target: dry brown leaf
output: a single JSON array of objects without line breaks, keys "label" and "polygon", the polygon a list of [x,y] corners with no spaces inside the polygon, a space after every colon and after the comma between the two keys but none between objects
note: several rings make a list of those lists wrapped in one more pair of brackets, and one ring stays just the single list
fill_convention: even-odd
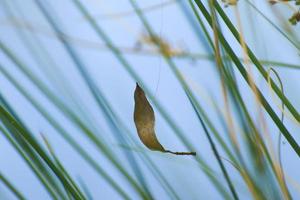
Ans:
[{"label": "dry brown leaf", "polygon": [[136,83],[136,87],[134,95],[135,102],[134,115],[134,120],[138,134],[139,137],[143,144],[152,150],[158,151],[175,154],[178,155],[196,155],[196,153],[194,152],[174,152],[167,150],[164,149],[164,148],[159,142],[156,136],[155,131],[155,117],[153,109],[146,97],[144,92],[141,87],[137,84]]}]

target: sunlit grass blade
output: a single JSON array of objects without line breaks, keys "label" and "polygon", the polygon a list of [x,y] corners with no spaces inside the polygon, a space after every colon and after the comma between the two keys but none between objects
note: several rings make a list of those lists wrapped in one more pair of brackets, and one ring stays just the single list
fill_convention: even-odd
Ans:
[{"label": "sunlit grass blade", "polygon": [[[277,126],[282,132],[299,157],[300,155],[300,149],[298,144],[294,139],[290,133],[286,128],[281,122],[279,118],[269,104],[258,88],[255,85],[255,91],[257,91],[258,98],[265,109],[269,114],[272,119]],[[222,35],[218,31],[218,36],[220,41],[224,47],[224,48],[231,57],[233,62],[234,62],[241,74],[247,82],[249,85],[250,83],[249,76],[242,64],[228,43]],[[212,25],[212,21],[210,15],[204,6],[201,2],[202,1],[195,0],[201,11],[210,25]],[[295,116],[297,112],[296,111],[294,116]],[[282,95],[280,91],[278,92]]]},{"label": "sunlit grass blade", "polygon": [[[0,182],[9,197],[23,200],[40,194],[55,200],[91,200],[105,194],[118,199],[151,199],[164,198],[177,200],[210,197],[226,199],[292,199],[297,197],[290,178],[294,171],[286,171],[300,156],[299,141],[295,134],[300,120],[297,104],[292,103],[291,88],[283,89],[283,83],[293,83],[286,76],[297,72],[300,67],[295,60],[283,61],[278,58],[289,56],[288,52],[272,59],[275,49],[262,49],[269,47],[267,42],[277,37],[288,41],[277,44],[295,54],[300,49],[299,40],[296,34],[297,26],[291,26],[278,8],[282,5],[289,6],[288,11],[296,12],[300,6],[292,2],[269,2],[273,6],[257,8],[252,1],[184,0],[174,0],[147,5],[135,0],[123,1],[125,11],[94,14],[109,5],[75,0],[64,2],[65,7],[58,8],[54,2],[35,0],[24,6],[24,2],[4,0],[0,5],[3,14],[0,24],[4,31],[0,39],[0,73],[3,89],[0,93],[0,134],[16,157],[8,161],[14,164],[22,163],[26,171],[31,171],[24,187],[22,179],[11,179],[13,171],[4,169],[0,173]],[[138,137],[134,124],[132,103],[134,94],[129,91],[136,82],[140,85],[155,112],[156,132],[163,147],[167,147],[164,140],[178,146],[178,151],[196,152],[197,156],[183,157],[151,151],[144,147]],[[119,93],[116,88],[107,87],[115,77],[101,77],[107,74],[114,76],[122,75],[125,90]],[[151,68],[159,58],[159,77],[155,93],[150,88],[155,71]],[[74,170],[73,161],[64,157],[71,155],[80,158],[80,165],[88,168]],[[288,145],[281,159],[281,134]],[[255,36],[262,31],[270,31],[264,41]],[[165,96],[175,90],[181,97]],[[117,65],[118,68],[103,68],[102,64]],[[177,32],[177,20],[185,28]],[[254,38],[259,40],[261,44],[247,42]],[[28,105],[33,113],[23,113]],[[168,91],[160,92],[157,99],[157,87]],[[181,109],[171,109],[175,102]],[[285,75],[281,79],[275,68]],[[278,23],[269,18],[273,13]],[[155,29],[160,20],[160,33]],[[291,117],[290,121],[283,120],[285,115]],[[177,111],[182,109],[187,109],[183,115]],[[254,22],[261,17],[263,24]],[[38,194],[31,194],[23,188],[30,190]],[[143,28],[140,36],[137,28]],[[164,135],[167,126],[169,136]],[[121,29],[124,33],[112,32]],[[39,186],[37,192],[32,186]],[[36,12],[28,13],[29,8]],[[114,98],[121,94],[123,98]],[[258,60],[258,55],[265,56]],[[140,61],[147,61],[146,66]],[[272,71],[277,77],[271,76]],[[57,144],[55,139],[61,139]],[[21,99],[12,99],[16,96]]]},{"label": "sunlit grass blade", "polygon": [[[71,177],[69,173],[66,170],[54,152],[54,150],[50,144],[50,143],[46,137],[46,136],[41,133],[43,139],[45,143],[48,150],[49,150],[50,154],[54,161],[54,162],[56,165],[64,175],[66,178],[78,193],[83,199],[86,199],[85,195],[81,191],[75,182]],[[72,198],[72,195],[69,193],[67,193],[69,198]]]},{"label": "sunlit grass blade", "polygon": [[[84,14],[96,32],[106,43],[109,48],[110,48],[117,58],[133,78],[134,79],[141,85],[147,94],[149,98],[160,112],[165,119],[170,125],[170,126],[183,143],[184,144],[188,147],[192,147],[183,135],[182,132],[179,128],[173,121],[163,108],[155,99],[149,90],[143,83],[143,82],[138,76],[132,69],[130,65],[122,55],[121,53],[115,46],[109,38],[101,29],[92,19],[91,17],[80,2],[76,0],[74,0],[74,2],[82,13]],[[228,197],[223,187],[217,181],[213,174],[212,176],[211,170],[206,164],[203,160],[198,157],[196,158],[199,162],[200,162],[204,171],[212,181],[213,181],[217,188],[223,195]]]},{"label": "sunlit grass blade", "polygon": [[225,178],[230,189],[234,199],[239,199],[238,195],[230,178],[221,158],[221,157],[211,136],[207,129],[205,124],[199,112],[198,111],[197,106],[194,99],[187,94],[191,103],[192,104],[194,109],[197,114],[197,116],[205,133],[206,137],[207,137],[214,154],[217,160],[223,174]]},{"label": "sunlit grass blade", "polygon": [[14,187],[14,186],[5,176],[4,178],[4,174],[3,176],[1,172],[0,174],[0,180],[14,195],[20,200],[26,200],[26,199],[20,191],[18,191],[18,189]]},{"label": "sunlit grass blade", "polygon": [[[271,78],[270,80],[272,88],[278,96],[284,103],[285,105],[298,122],[300,122],[300,116],[298,112],[290,102],[288,98],[285,96]],[[214,0],[214,5],[216,9],[227,26],[236,39],[241,43],[241,40],[240,35],[236,29],[223,10],[219,4]],[[267,72],[260,63],[254,54],[251,50],[246,43],[246,51],[249,55],[249,57],[262,75],[265,79],[267,82]],[[198,0],[195,1],[199,2]]]},{"label": "sunlit grass blade", "polygon": [[[91,78],[86,70],[86,68],[74,49],[72,47],[68,42],[64,40],[60,37],[58,37],[62,43],[66,51],[70,56],[74,62],[77,67],[77,68],[87,85],[89,89],[95,100],[100,108],[101,109],[105,112],[105,108],[102,104],[100,91],[97,88],[97,87],[94,82]],[[141,184],[143,186],[143,190],[140,190],[136,183],[135,186],[143,197],[144,198],[153,198],[150,196],[152,196],[150,192],[147,187],[143,177],[142,178],[142,173],[139,166],[136,161],[133,154],[130,152],[124,152],[129,162],[133,169],[133,170]],[[35,1],[41,11],[58,36],[61,32],[56,22],[53,18],[48,12],[48,11],[40,1]],[[123,134],[117,134],[121,132],[112,131],[115,133],[115,138],[118,140],[122,140],[122,142],[126,142],[126,141],[122,135]],[[109,114],[108,116],[106,112],[106,116],[109,117]],[[108,124],[111,124],[111,120],[110,123]]]},{"label": "sunlit grass blade", "polygon": [[[175,63],[170,59],[168,55],[165,54],[159,41],[154,41],[158,47],[161,51],[166,61],[176,76],[179,81],[186,92],[188,97],[194,100],[196,100],[195,99],[189,87],[185,81],[185,80],[181,78],[180,74],[176,68]],[[208,137],[210,144],[216,157],[224,175],[227,183],[234,198],[234,199],[238,199],[237,194],[231,181],[226,170],[223,165],[222,162],[218,156],[219,155],[211,139],[210,134]],[[129,1],[135,9],[137,13],[137,14],[151,37],[155,38],[155,34],[153,30],[144,15],[140,12],[136,2],[133,0]],[[199,118],[202,125],[203,127],[204,125],[202,118]],[[205,133],[208,133],[206,127],[205,128]],[[195,103],[195,101],[191,101],[191,103]],[[199,114],[198,112],[195,113]],[[195,106],[195,104],[192,105]]]},{"label": "sunlit grass blade", "polygon": [[19,137],[20,137],[30,144],[30,145],[36,152],[45,162],[57,176],[64,186],[64,187],[68,189],[74,198],[80,199],[84,199],[75,189],[69,182],[63,174],[55,165],[36,140],[27,132],[25,128],[20,125],[13,117],[10,113],[8,113],[1,105],[0,107],[0,118],[2,122],[9,131],[15,134]]},{"label": "sunlit grass blade", "polygon": [[125,199],[130,199],[120,186],[108,175],[105,171],[89,154],[89,153],[84,150],[70,135],[61,125],[58,121],[49,115],[49,113],[44,109],[42,105],[35,100],[30,94],[28,94],[27,90],[22,87],[11,75],[4,70],[4,68],[0,68],[1,71],[6,77],[24,96],[42,115],[57,131],[86,161],[88,163],[94,168],[97,173],[105,179],[106,179],[111,186],[116,189],[117,192]]},{"label": "sunlit grass blade", "polygon": [[[265,150],[266,156],[267,154],[268,161],[269,161],[271,165],[273,170],[274,170],[274,173],[277,177],[279,181],[280,183],[282,178],[278,177],[278,172],[274,166],[274,164],[272,160],[271,160],[269,155],[268,154],[267,150]],[[243,105],[243,102],[240,97],[236,99],[234,98],[233,97],[234,102],[236,100],[238,100],[239,103],[241,103],[243,109],[247,114],[248,113],[246,109],[245,110],[245,105]],[[231,93],[234,91],[236,91],[235,94],[238,94],[238,90],[234,89],[237,87],[233,85],[232,86],[232,82],[231,85],[228,87],[230,88],[229,91]],[[250,119],[251,120],[249,115],[248,114],[246,115],[248,119],[248,120]],[[256,129],[253,125],[253,123],[251,124],[252,128]],[[286,192],[286,190],[283,186],[283,191]],[[254,147],[254,148],[251,149],[254,150],[258,147]],[[250,122],[248,121],[247,123],[243,123],[246,124],[247,124]],[[251,141],[251,138],[249,138],[250,140],[248,141]],[[239,109],[239,105],[237,108]],[[242,116],[241,120],[243,118]],[[252,144],[250,143],[249,143],[250,145]],[[255,154],[254,155],[255,157]]]},{"label": "sunlit grass blade", "polygon": [[[30,168],[41,182],[45,188],[54,199],[58,199],[59,195],[63,200],[65,196],[65,194],[62,189],[61,186],[53,175],[45,165],[42,160],[40,160],[38,156],[26,141],[21,137],[15,134],[11,134],[3,127],[1,127],[1,130],[7,139],[28,165]],[[10,106],[1,95],[1,105],[5,106],[5,110],[6,109],[10,112],[14,113],[14,112]],[[22,122],[18,120],[18,122],[22,124]]]},{"label": "sunlit grass blade", "polygon": [[[92,139],[100,149],[104,151],[108,157],[112,159],[112,161],[121,172],[122,173],[129,177],[129,176],[119,163],[116,163],[116,162],[115,158],[110,157],[112,156],[108,151],[103,145],[104,144],[100,143],[93,133],[80,121],[80,119],[73,115],[75,114],[71,112],[71,111],[67,109],[66,113],[66,115],[70,115],[71,119],[75,120],[75,123],[86,133],[88,137]],[[38,106],[40,113],[42,110],[42,113],[50,122],[50,123],[54,123],[55,128],[59,128],[59,132],[63,133],[65,133],[61,135],[81,154],[82,154],[85,159],[99,172],[103,175],[107,174],[102,172],[103,171],[94,160],[89,157],[87,153],[78,145],[74,141],[76,140],[72,140],[70,136],[69,138],[67,134],[61,130],[63,130],[59,125],[59,123],[54,121],[55,120],[49,120],[52,118],[47,118],[46,111],[43,111],[42,106]],[[2,73],[3,73],[11,80],[13,80],[12,76],[8,76],[10,75],[4,70],[6,68],[2,68]],[[117,187],[118,191],[126,197],[125,193]],[[15,80],[12,82],[17,86],[15,87],[20,88],[20,84],[19,86]],[[60,107],[63,105],[57,105],[61,108],[65,108],[62,110],[66,109],[66,107]],[[22,89],[19,91],[23,92],[27,90]],[[30,95],[26,95],[26,97],[30,99]],[[133,180],[130,177],[129,180]],[[57,103],[59,102],[53,101]],[[31,100],[33,100],[32,97]],[[105,177],[108,178],[108,176]],[[22,93],[25,94],[27,93]],[[35,106],[37,105],[36,103]]]}]

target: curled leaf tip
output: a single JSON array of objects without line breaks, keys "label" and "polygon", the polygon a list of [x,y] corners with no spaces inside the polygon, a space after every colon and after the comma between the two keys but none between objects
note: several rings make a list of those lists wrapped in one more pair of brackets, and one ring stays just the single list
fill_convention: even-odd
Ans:
[{"label": "curled leaf tip", "polygon": [[195,156],[197,152],[174,152],[167,150],[166,151],[162,145],[161,145],[156,136],[155,129],[155,118],[154,111],[152,107],[147,99],[144,92],[140,86],[136,82],[136,88],[134,94],[135,105],[134,110],[134,120],[138,135],[142,143],[151,150],[158,151],[166,153],[170,153],[176,155],[191,155]]},{"label": "curled leaf tip", "polygon": [[147,99],[144,92],[139,86],[137,83],[134,95],[135,102],[134,115],[134,120],[138,134],[139,137],[143,144],[147,147],[152,150],[160,151],[164,151],[163,147],[159,142],[156,136],[154,128],[155,124],[155,118],[153,109]]}]

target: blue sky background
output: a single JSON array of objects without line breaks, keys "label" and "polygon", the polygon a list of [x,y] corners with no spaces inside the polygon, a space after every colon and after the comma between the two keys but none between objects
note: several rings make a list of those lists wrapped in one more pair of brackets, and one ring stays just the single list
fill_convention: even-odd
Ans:
[{"label": "blue sky background", "polygon": [[[102,114],[97,108],[96,104],[70,58],[32,0],[5,0],[18,14],[18,23],[26,22],[32,29],[16,23],[7,14],[7,10],[1,2],[0,17],[0,40],[4,43],[29,66],[31,70],[53,90],[57,96],[73,108],[77,101],[86,116],[81,116],[93,125],[92,129],[100,135],[129,169],[128,163],[121,152],[132,151],[137,154],[143,152],[153,159],[159,168],[176,189],[182,199],[217,199],[221,198],[195,161],[189,157],[177,157],[149,151],[139,142],[133,122],[133,94],[135,82],[105,46],[71,2],[54,0],[43,1],[57,18],[64,32],[73,38],[71,44],[76,50],[94,80],[128,128],[139,145],[135,146],[123,147],[114,138]],[[220,175],[220,181],[224,181],[198,120],[183,90],[169,68],[159,56],[132,54],[125,54],[126,58],[154,95],[184,132],[191,143],[197,147],[195,151],[209,163]],[[9,82],[4,76],[0,74],[1,93],[31,130],[42,142],[40,133],[45,134],[64,165],[76,179],[81,178],[88,186],[95,199],[115,199],[119,198],[106,182],[93,171],[59,135],[48,123]],[[246,40],[259,58],[285,62],[295,64],[299,63],[299,52],[264,20],[241,1],[239,7]],[[108,14],[133,10],[127,0],[115,0],[107,1],[85,0],[84,2],[97,21],[118,47],[134,47],[137,41],[145,31],[135,14],[113,20],[104,17]],[[155,30],[175,46],[195,53],[208,54],[207,49],[200,43],[179,6],[174,3],[165,7],[148,12],[146,16]],[[202,106],[222,131],[218,116],[207,97],[210,93],[222,108],[223,103],[219,80],[214,63],[207,60],[176,59],[176,64],[196,93]],[[118,181],[133,198],[136,194],[125,183],[122,177],[96,149],[86,137],[72,124],[42,94],[14,65],[0,50],[0,64],[14,76],[19,83],[54,116],[58,119],[77,141]],[[26,165],[4,137],[0,134],[0,171],[4,174],[30,199],[49,199],[48,195]],[[291,69],[276,68],[282,79],[286,94],[296,108],[300,109],[299,84],[299,71]],[[161,144],[168,149],[176,151],[187,151],[156,109],[156,132]],[[300,162],[288,143],[282,146],[283,163],[287,176],[296,181],[300,182]],[[38,40],[54,61],[49,63],[43,56],[38,64],[19,36],[15,28],[23,34],[30,34]],[[150,189],[157,198],[165,199],[166,195],[155,179],[140,160]],[[236,73],[245,102],[256,117],[254,97],[238,72]],[[227,162],[226,166],[233,175],[234,181],[244,200],[248,198],[247,190],[233,167]],[[256,80],[279,115],[279,110],[268,92],[268,86],[254,70]],[[297,141],[300,142],[299,127],[291,119],[286,119],[285,123]],[[277,21],[268,6],[256,0],[258,8],[271,19]],[[140,7],[145,7],[163,2],[165,0],[138,0]],[[224,33],[240,56],[240,47],[225,28]],[[11,199],[15,198],[0,184],[0,199]],[[279,131],[269,122],[270,133],[275,142]],[[291,15],[291,11],[284,7],[278,7],[287,19]],[[233,8],[225,9],[231,20],[236,22]],[[67,84],[71,86],[74,96],[68,95],[62,86]],[[293,197],[299,196],[298,190],[291,186]],[[24,12],[23,18],[17,10]],[[299,32],[299,26],[292,28]],[[38,41],[32,40],[33,44]]]}]

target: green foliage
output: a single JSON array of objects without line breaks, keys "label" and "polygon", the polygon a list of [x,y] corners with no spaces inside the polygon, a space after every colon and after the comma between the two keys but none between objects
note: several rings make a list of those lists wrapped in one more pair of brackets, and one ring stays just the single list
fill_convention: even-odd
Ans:
[{"label": "green foliage", "polygon": [[[144,40],[153,45],[168,67],[184,91],[199,124],[213,154],[217,167],[211,165],[204,157],[202,153],[187,153],[195,156],[189,158],[197,163],[197,169],[205,174],[210,182],[224,199],[243,199],[245,195],[240,189],[233,171],[236,173],[248,190],[247,195],[254,199],[293,199],[282,165],[280,150],[281,133],[285,138],[298,159],[300,155],[300,148],[295,136],[295,131],[288,128],[283,119],[287,109],[291,116],[292,120],[299,125],[300,115],[295,106],[284,92],[280,77],[274,68],[267,70],[266,66],[297,70],[300,66],[271,60],[260,60],[247,43],[239,22],[239,4],[243,1],[226,1],[206,0],[173,1],[181,8],[201,45],[205,44],[207,55],[178,51],[158,34],[149,21],[146,12],[155,8],[147,9],[140,8],[137,0],[130,0],[133,11],[145,30]],[[59,87],[76,100],[72,102],[60,97],[10,46],[9,42],[0,40],[0,51],[14,66],[43,96],[73,126],[95,147],[97,153],[105,158],[108,163],[123,181],[119,182],[115,180],[113,175],[106,170],[105,166],[85,149],[64,126],[63,122],[45,108],[41,100],[32,96],[32,91],[26,89],[21,82],[11,72],[6,65],[0,62],[0,73],[37,111],[87,165],[95,171],[99,179],[103,179],[121,199],[131,199],[137,196],[142,199],[156,199],[160,196],[152,190],[149,175],[156,180],[170,199],[181,199],[180,194],[155,161],[146,153],[122,149],[121,155],[106,141],[105,130],[99,131],[95,122],[76,97],[72,84],[61,81]],[[40,184],[52,199],[91,199],[93,194],[89,190],[89,183],[73,177],[74,175],[67,170],[66,163],[59,159],[59,153],[48,139],[48,133],[34,133],[15,111],[15,105],[8,102],[0,90],[0,131],[37,178]],[[35,0],[34,2],[53,31],[57,40],[61,43],[66,54],[75,67],[95,102],[95,110],[103,115],[113,137],[119,143],[129,147],[138,146],[141,142],[135,139],[136,131],[128,128],[90,73],[86,63],[65,33],[59,18],[43,0]],[[114,57],[135,82],[139,83],[152,104],[174,133],[174,137],[180,141],[184,147],[192,151],[199,148],[186,135],[167,110],[158,100],[124,54],[126,54],[96,20],[82,0],[72,0],[73,7],[82,16],[98,38],[105,43],[105,47]],[[197,92],[177,64],[177,59],[202,59],[213,61],[221,87],[220,91],[222,99],[211,99],[211,109],[217,113],[217,119],[211,118],[204,103],[199,100]],[[15,32],[37,64],[42,69],[50,66],[57,69],[57,76],[59,80],[59,65],[54,63],[38,37],[28,35],[16,27]],[[296,36],[292,31],[283,29],[273,22],[249,0],[243,3],[251,8],[274,28],[276,32],[282,35],[297,52],[300,46]],[[273,93],[281,102],[281,117],[277,115],[265,91],[260,88],[250,69],[254,67]],[[260,124],[257,123],[239,87],[238,78],[243,79],[252,92]],[[150,110],[152,135],[156,139],[154,147],[151,141],[141,139],[151,149],[167,152],[158,141],[154,132],[154,112],[146,98],[147,105]],[[5,0],[0,4],[11,19],[24,15],[15,3]],[[0,181],[19,199],[28,199],[22,193],[5,174],[0,173]],[[278,154],[274,148],[267,129],[261,127],[265,127],[269,124],[277,127],[279,133]],[[229,33],[239,46],[243,56],[239,56],[232,41],[226,38]],[[233,9],[238,19],[234,20],[230,19],[226,9]],[[299,21],[299,12],[289,19],[293,25]],[[279,85],[271,78],[270,70],[276,75]],[[143,117],[139,115],[136,123],[142,120],[138,125],[146,123]],[[124,158],[130,165],[122,164]],[[139,111],[145,107],[145,103],[139,107]],[[38,138],[37,134],[43,137],[41,142]],[[270,119],[266,122],[264,113]],[[145,127],[138,126],[138,132]],[[221,25],[226,27],[226,35]],[[219,128],[218,123],[222,124],[223,129]],[[134,194],[128,193],[128,187]],[[296,0],[295,5],[300,3]],[[128,119],[133,120],[131,115]]]}]

